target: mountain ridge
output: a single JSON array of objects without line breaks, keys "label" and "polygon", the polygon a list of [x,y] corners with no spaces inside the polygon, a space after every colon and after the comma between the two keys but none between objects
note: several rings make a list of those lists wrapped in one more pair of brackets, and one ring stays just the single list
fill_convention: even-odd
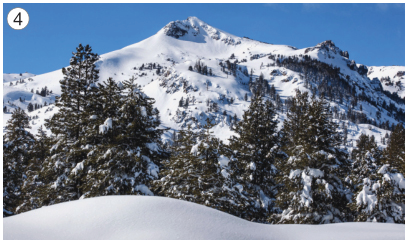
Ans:
[{"label": "mountain ridge", "polygon": [[[367,78],[368,67],[349,59],[349,53],[340,49],[331,41],[324,41],[313,47],[299,49],[284,45],[269,44],[233,35],[211,26],[195,17],[190,17],[186,20],[170,22],[151,37],[118,50],[101,55],[101,59],[96,63],[100,71],[100,82],[111,77],[118,82],[128,79],[133,76],[137,77],[137,81],[148,96],[155,98],[156,102],[155,106],[160,110],[163,126],[178,130],[192,124],[195,129],[199,129],[207,117],[212,118],[217,125],[214,129],[222,139],[226,140],[233,133],[229,128],[235,115],[240,119],[243,112],[249,106],[249,101],[244,101],[245,94],[251,96],[250,71],[254,71],[252,77],[253,81],[257,79],[261,73],[265,76],[269,87],[274,86],[283,103],[287,97],[294,95],[296,88],[311,93],[321,88],[322,80],[305,80],[306,73],[296,71],[282,64],[297,57],[299,61],[291,61],[293,66],[302,69],[297,63],[304,62],[307,55],[311,59],[339,70],[337,76],[351,86],[356,94],[365,94],[372,102],[359,101],[351,110],[358,114],[365,114],[369,121],[376,120],[396,124],[400,121],[394,118],[394,112],[389,112],[380,105],[384,102],[404,111],[404,105],[390,99],[382,91],[383,85],[379,80]],[[44,103],[52,103],[61,92],[58,80],[63,78],[62,71],[58,70],[32,77],[32,81],[26,81],[13,85],[3,84],[3,97],[6,107],[9,101],[14,105],[8,106],[12,109],[18,106],[26,109],[29,102]],[[379,143],[388,131],[381,129],[367,131],[362,128],[370,126],[365,123],[347,123],[351,134],[348,139],[352,145],[359,135],[364,132],[375,135]],[[31,121],[34,132],[45,118],[50,116],[58,109],[52,106],[31,112],[29,116],[42,116]],[[214,72],[212,76],[203,75],[195,71],[189,71],[189,66],[193,66],[199,60]],[[351,103],[341,103],[336,99],[329,103],[341,113],[347,113]],[[198,100],[186,108],[178,107],[181,97]],[[48,96],[42,97],[34,93],[46,85],[53,92]],[[208,100],[213,104],[217,103],[218,111],[209,111]],[[227,61],[236,65],[236,71],[226,69]],[[170,142],[171,135],[168,133],[164,135],[164,142]],[[3,117],[3,127],[10,116],[6,113]],[[285,116],[285,112],[279,115],[281,123]],[[337,119],[339,124],[345,123],[346,119]],[[377,119],[378,110],[381,118]],[[20,101],[19,97],[23,97],[24,101]],[[362,105],[362,112],[358,107]]]}]

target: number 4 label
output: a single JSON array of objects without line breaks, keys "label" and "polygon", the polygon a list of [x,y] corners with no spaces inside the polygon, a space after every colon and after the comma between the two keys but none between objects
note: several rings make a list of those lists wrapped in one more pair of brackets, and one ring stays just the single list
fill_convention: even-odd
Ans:
[{"label": "number 4 label", "polygon": [[21,19],[21,13],[20,11],[16,17],[13,22],[15,22],[19,23],[19,26],[21,26],[21,24],[23,21]]},{"label": "number 4 label", "polygon": [[29,22],[29,16],[26,10],[25,10],[21,8],[14,8],[8,13],[7,20],[10,27],[16,30],[20,30],[25,28],[28,24]]}]

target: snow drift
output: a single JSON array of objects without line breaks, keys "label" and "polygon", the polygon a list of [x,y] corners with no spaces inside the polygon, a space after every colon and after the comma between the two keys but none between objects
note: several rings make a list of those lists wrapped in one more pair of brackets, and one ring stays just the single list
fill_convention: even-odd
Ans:
[{"label": "snow drift", "polygon": [[46,207],[3,219],[3,239],[7,240],[12,239],[405,239],[405,225],[373,223],[350,223],[319,225],[273,225],[253,223],[210,208],[201,205],[174,199],[159,197],[137,196],[107,196],[69,202]]}]

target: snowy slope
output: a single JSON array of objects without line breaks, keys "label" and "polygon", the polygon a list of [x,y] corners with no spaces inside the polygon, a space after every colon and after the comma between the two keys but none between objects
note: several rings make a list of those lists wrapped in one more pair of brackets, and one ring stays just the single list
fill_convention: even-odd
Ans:
[{"label": "snowy slope", "polygon": [[21,73],[21,75],[16,73],[3,73],[3,83],[10,83],[8,82],[16,81],[22,79],[27,79],[31,77],[35,76],[35,74],[30,74],[32,73],[24,72],[26,73]]},{"label": "snowy slope", "polygon": [[[266,66],[273,61],[267,57],[271,54],[283,57],[308,55],[312,58],[339,68],[342,75],[349,78],[352,84],[380,103],[385,100],[388,105],[391,100],[379,91],[381,83],[360,74],[355,67],[352,69],[347,66],[354,62],[348,59],[349,54],[341,50],[330,41],[320,43],[313,47],[299,49],[285,45],[273,45],[235,36],[211,26],[195,17],[180,21],[173,21],[165,26],[154,35],[140,42],[112,52],[101,55],[101,59],[96,63],[100,70],[100,82],[110,77],[117,81],[122,81],[135,76],[146,94],[156,100],[155,106],[159,109],[163,126],[176,130],[184,128],[191,123],[194,129],[203,125],[207,117],[211,117],[216,125],[213,130],[218,137],[226,141],[233,132],[229,129],[230,118],[236,115],[240,119],[250,103],[249,78],[241,72],[237,72],[237,77],[221,72],[220,61],[227,61],[233,52],[236,58],[229,61],[239,60],[238,66],[243,70],[254,71],[253,80],[263,73],[269,84],[274,85],[282,100],[295,94],[295,89],[312,92],[304,86],[303,74],[282,67],[272,66]],[[61,93],[59,81],[63,76],[61,70],[51,72],[33,77],[31,81],[11,86],[7,83],[3,83],[3,96],[5,105],[11,104],[10,108],[20,107],[26,108],[28,103],[51,102]],[[365,113],[368,118],[376,119],[376,107],[360,100],[358,106],[353,109],[357,112]],[[187,70],[189,66],[193,66],[199,60],[212,69],[214,76],[207,76]],[[37,126],[43,123],[43,119],[50,117],[51,113],[45,115],[37,110],[30,113],[30,116],[36,115],[40,116],[31,130],[35,135]],[[54,93],[47,97],[42,97],[29,93],[32,89],[36,91],[45,86]],[[399,123],[386,110],[382,110],[380,122],[389,121],[391,125]],[[195,98],[196,102],[187,108],[178,108],[178,102],[182,98]],[[218,103],[219,112],[209,112],[206,104],[207,100]],[[148,63],[154,63],[161,67],[161,72],[158,76],[155,69],[148,68]],[[338,106],[340,112],[346,112],[348,107],[332,102],[330,106]],[[386,131],[378,129],[377,143]],[[162,137],[164,141],[170,140],[171,130]],[[11,115],[4,114],[3,121],[3,127]],[[228,104],[227,99],[234,98],[234,104]],[[246,92],[249,96],[248,102],[243,100]],[[396,103],[396,107],[405,109],[404,105]],[[188,89],[184,92],[183,81],[187,84]],[[351,124],[349,128],[359,128],[359,125]],[[285,114],[279,114],[281,121],[285,118]],[[350,143],[357,136],[349,136]],[[360,104],[364,108],[362,112],[358,110]],[[18,101],[21,96],[26,100],[22,102]],[[360,129],[353,130],[360,134]],[[221,114],[226,111],[227,117]],[[274,69],[276,74],[271,74]],[[143,64],[144,68],[140,69]]]},{"label": "snowy slope", "polygon": [[135,196],[107,196],[63,203],[46,207],[3,219],[3,239],[7,240],[14,239],[26,240],[31,239],[272,239],[393,239],[405,239],[405,225],[399,224],[364,223],[349,223],[318,225],[273,225],[253,223],[227,214],[204,206],[184,201],[161,197]]},{"label": "snowy slope", "polygon": [[403,66],[370,66],[369,69],[368,73],[368,77],[373,80],[374,78],[378,78],[381,82],[384,90],[388,90],[392,93],[396,91],[401,98],[405,97],[405,67]]}]

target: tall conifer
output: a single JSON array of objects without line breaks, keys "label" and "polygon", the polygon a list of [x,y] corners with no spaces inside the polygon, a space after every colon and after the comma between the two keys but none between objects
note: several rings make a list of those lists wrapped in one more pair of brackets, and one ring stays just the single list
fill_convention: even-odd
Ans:
[{"label": "tall conifer", "polygon": [[285,151],[289,157],[278,164],[278,169],[281,173],[278,182],[282,186],[277,197],[278,204],[283,211],[275,221],[279,223],[308,223],[315,224],[347,221],[349,217],[346,210],[346,205],[352,196],[344,186],[343,180],[346,176],[348,163],[346,151],[340,149],[341,140],[340,136],[336,131],[336,124],[332,122],[329,108],[323,98],[319,99],[313,98],[309,102],[308,93],[302,93],[298,90],[296,96],[292,99],[290,108],[283,128],[286,146]]},{"label": "tall conifer", "polygon": [[21,190],[25,176],[24,171],[25,173],[30,157],[30,151],[35,141],[34,136],[26,130],[32,127],[29,126],[29,118],[25,111],[20,108],[18,108],[13,111],[11,118],[7,123],[5,135],[3,137],[3,216],[8,216],[14,214],[21,200]]}]

